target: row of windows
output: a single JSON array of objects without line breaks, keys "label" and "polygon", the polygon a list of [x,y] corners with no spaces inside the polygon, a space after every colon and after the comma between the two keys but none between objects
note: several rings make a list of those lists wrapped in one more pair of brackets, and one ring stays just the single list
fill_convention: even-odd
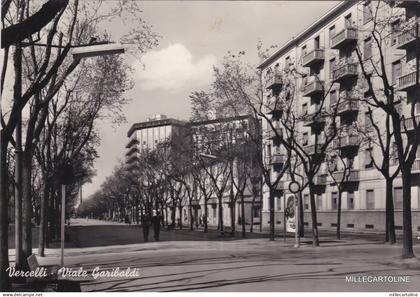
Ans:
[{"label": "row of windows", "polygon": [[[396,187],[393,194],[394,202],[394,209],[402,209],[403,205],[403,192],[402,187]],[[369,189],[365,191],[366,195],[366,210],[372,210],[376,209],[375,202],[375,193],[374,189]],[[354,210],[355,208],[354,192],[347,192],[347,198],[346,196],[347,204],[346,210]],[[331,203],[330,210],[337,210],[338,206],[338,192],[331,192]],[[310,199],[309,194],[303,194],[303,206],[304,210],[310,210]],[[316,207],[318,211],[322,209],[322,195],[316,195]],[[277,210],[282,210],[282,206],[279,197],[277,205]]]}]

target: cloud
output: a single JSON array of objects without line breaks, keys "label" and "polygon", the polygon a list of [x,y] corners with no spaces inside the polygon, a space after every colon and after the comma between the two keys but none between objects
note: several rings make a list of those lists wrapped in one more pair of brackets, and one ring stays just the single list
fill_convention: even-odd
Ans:
[{"label": "cloud", "polygon": [[142,58],[146,68],[140,67],[137,70],[137,76],[140,82],[140,87],[145,90],[153,90],[162,89],[166,91],[171,91],[176,92],[187,87],[199,87],[207,85],[211,83],[213,73],[212,68],[216,63],[216,57],[213,55],[207,55],[199,59],[195,59],[190,51],[183,45],[183,44],[177,43],[168,45],[168,47],[158,51],[151,51]]}]

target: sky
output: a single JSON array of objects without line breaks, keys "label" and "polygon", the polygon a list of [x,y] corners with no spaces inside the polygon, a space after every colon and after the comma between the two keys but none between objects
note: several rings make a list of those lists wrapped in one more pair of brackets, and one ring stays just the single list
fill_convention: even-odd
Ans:
[{"label": "sky", "polygon": [[124,159],[127,140],[127,131],[133,123],[144,121],[149,117],[159,113],[181,120],[188,120],[190,116],[189,94],[194,91],[206,90],[212,81],[212,70],[228,51],[234,52],[245,51],[249,63],[258,63],[256,46],[259,39],[265,47],[276,45],[280,46],[298,34],[328,11],[332,7],[339,1],[170,1],[146,1],[141,3],[144,19],[153,25],[153,29],[162,36],[157,47],[145,54],[142,60],[143,65],[133,58],[135,88],[127,92],[127,97],[131,98],[131,102],[123,108],[127,122],[116,127],[107,122],[100,122],[99,128],[101,143],[98,149],[99,157],[95,163],[96,174],[91,183],[84,186],[84,196],[87,197],[96,191],[107,176],[111,175],[114,167]]}]

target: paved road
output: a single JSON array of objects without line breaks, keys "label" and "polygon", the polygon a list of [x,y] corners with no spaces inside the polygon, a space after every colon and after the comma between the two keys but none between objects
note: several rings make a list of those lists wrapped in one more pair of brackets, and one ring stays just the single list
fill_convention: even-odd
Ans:
[{"label": "paved road", "polygon": [[[401,245],[385,245],[378,241],[370,241],[355,238],[339,241],[324,238],[321,247],[314,248],[304,243],[300,249],[293,248],[293,239],[288,239],[286,243],[279,239],[271,243],[265,238],[255,238],[232,240],[220,239],[215,231],[206,236],[199,232],[181,231],[162,231],[162,241],[142,243],[140,235],[141,228],[131,226],[113,225],[101,226],[94,224],[90,226],[74,226],[78,239],[73,248],[67,248],[65,266],[82,267],[90,271],[96,267],[107,270],[117,267],[123,269],[128,267],[140,269],[140,276],[132,278],[101,278],[80,284],[83,291],[311,291],[420,291],[420,263],[418,259],[404,261],[400,259]],[[409,276],[410,283],[354,283],[346,282],[346,277],[351,275],[362,276]],[[47,257],[39,260],[43,264],[58,263],[59,250],[47,250]],[[415,245],[415,251],[420,256],[420,245]],[[127,242],[117,242],[122,238],[128,238]]]}]

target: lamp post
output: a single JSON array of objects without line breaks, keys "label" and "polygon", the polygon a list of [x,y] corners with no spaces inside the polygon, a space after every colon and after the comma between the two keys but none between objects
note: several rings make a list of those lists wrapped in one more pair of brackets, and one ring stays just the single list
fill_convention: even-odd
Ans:
[{"label": "lamp post", "polygon": [[[99,45],[89,45],[74,49],[72,53],[74,60],[78,60],[82,58],[100,56],[115,54],[124,53],[124,49],[122,46],[113,44],[112,45],[103,44]],[[64,249],[65,227],[65,212],[66,190],[66,184],[69,184],[71,182],[73,171],[68,167],[64,166],[61,173],[62,177],[60,182],[61,184],[61,192],[62,196],[61,203],[61,260],[60,262],[62,267],[64,267]]]}]

